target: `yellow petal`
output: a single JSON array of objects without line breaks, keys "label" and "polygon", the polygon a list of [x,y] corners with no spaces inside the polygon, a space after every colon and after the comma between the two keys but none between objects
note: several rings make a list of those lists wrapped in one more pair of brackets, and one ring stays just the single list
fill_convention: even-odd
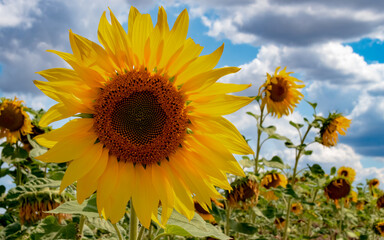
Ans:
[{"label": "yellow petal", "polygon": [[138,67],[144,64],[144,53],[145,45],[150,34],[153,30],[153,25],[152,20],[149,14],[147,14],[137,15],[133,26],[132,39],[132,48],[134,52],[134,53],[137,57],[139,62],[136,62],[136,66]]},{"label": "yellow petal", "polygon": [[37,73],[45,78],[49,81],[51,82],[64,81],[77,82],[81,81],[81,80],[75,71],[71,69],[61,68],[51,68],[53,69],[49,69],[38,72]]},{"label": "yellow petal", "polygon": [[39,122],[39,125],[42,127],[46,127],[51,123],[60,120],[70,117],[79,112],[77,108],[73,109],[69,108],[62,103],[58,103],[50,108],[41,118]]},{"label": "yellow petal", "polygon": [[189,106],[194,107],[193,111],[199,114],[215,116],[219,116],[226,115],[230,114],[236,111],[252,102],[254,98],[234,96],[232,95],[220,95],[212,97],[209,96],[200,98],[194,101]]},{"label": "yellow petal", "polygon": [[183,84],[189,79],[195,76],[208,71],[212,70],[217,64],[220,59],[221,56],[224,48],[224,44],[210,54],[199,57],[188,66],[186,70],[181,73],[180,74],[177,79],[176,84],[178,85]]},{"label": "yellow petal", "polygon": [[209,118],[205,117],[203,118],[196,116],[190,116],[189,118],[192,123],[194,131],[201,131],[201,134],[209,134],[211,138],[213,138],[217,141],[221,143],[230,151],[235,154],[244,155],[253,154],[253,150],[249,146],[243,137],[236,128],[233,124],[226,119],[222,117],[213,118]]},{"label": "yellow petal", "polygon": [[[191,78],[184,83],[182,87],[186,92],[190,92],[199,89],[203,89],[208,87],[215,83],[217,80],[224,76],[229,74],[234,73],[240,70],[240,68],[234,67],[223,67],[225,68],[214,69],[200,74]],[[220,94],[213,91],[208,91],[214,94]],[[230,91],[228,92],[232,92],[234,91]]]},{"label": "yellow petal", "polygon": [[85,153],[87,149],[95,143],[97,137],[95,134],[85,133],[78,134],[74,134],[70,136],[63,139],[53,146],[49,151],[42,155],[35,158],[45,162],[53,162],[60,163],[70,161],[74,159],[78,158]]},{"label": "yellow petal", "polygon": [[102,175],[105,169],[108,162],[109,156],[109,150],[105,148],[104,148],[101,156],[98,160],[94,167],[85,175],[77,181],[77,189],[76,194],[78,203],[80,204],[88,197],[96,191],[99,177]]},{"label": "yellow petal", "polygon": [[47,133],[36,136],[34,139],[37,142],[42,146],[49,148],[51,148],[59,141],[68,136],[78,132],[86,132],[90,130],[92,128],[93,124],[93,119],[91,118],[78,118],[70,121],[64,125],[60,128],[54,130]]},{"label": "yellow petal", "polygon": [[73,160],[69,165],[63,178],[61,182],[60,191],[61,192],[68,186],[88,173],[98,161],[101,156],[103,148],[102,144],[98,143],[88,147],[83,155],[78,158]]}]

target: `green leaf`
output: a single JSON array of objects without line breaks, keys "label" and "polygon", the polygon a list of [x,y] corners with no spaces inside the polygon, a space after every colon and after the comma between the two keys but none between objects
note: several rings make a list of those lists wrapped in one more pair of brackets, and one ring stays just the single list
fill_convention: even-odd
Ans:
[{"label": "green leaf", "polygon": [[306,100],[305,100],[307,103],[311,105],[314,110],[316,110],[317,104],[318,103],[313,103]]},{"label": "green leaf", "polygon": [[85,200],[82,204],[79,204],[76,200],[74,201],[65,202],[55,209],[50,211],[47,212],[49,213],[57,213],[76,214],[80,214],[90,218],[93,217],[99,217],[99,214],[97,209],[96,200],[96,195],[94,195],[89,199]]},{"label": "green leaf", "polygon": [[[49,150],[46,148],[41,146],[32,139],[31,139],[29,135],[27,136],[30,144],[33,148],[30,152],[29,155],[29,157],[34,158],[43,154]],[[38,161],[42,165],[46,163],[39,161]]]},{"label": "green leaf", "polygon": [[7,143],[3,148],[2,152],[2,156],[7,157],[8,157],[12,156],[15,150],[11,144]]},{"label": "green leaf", "polygon": [[250,160],[249,157],[245,156],[243,156],[241,160],[239,162],[242,167],[247,168],[254,166],[254,161]]},{"label": "green leaf", "polygon": [[253,207],[252,209],[256,215],[261,217],[265,219],[265,220],[269,220],[260,210],[258,207]]},{"label": "green leaf", "polygon": [[307,165],[312,173],[316,175],[322,176],[326,173],[324,171],[319,164],[315,164],[311,166],[309,165]]},{"label": "green leaf", "polygon": [[288,123],[294,127],[299,130],[301,128],[305,125],[297,123],[296,123],[292,121],[288,121],[290,122]]},{"label": "green leaf", "polygon": [[37,189],[46,188],[46,187],[51,188],[58,188],[60,185],[61,181],[54,180],[46,178],[37,178],[33,180],[31,180],[24,185],[27,187],[32,187]]},{"label": "green leaf", "polygon": [[262,211],[263,215],[268,218],[270,219],[274,219],[276,215],[276,211],[277,211],[275,207],[271,205],[268,205],[266,209]]},{"label": "green leaf", "polygon": [[298,199],[299,198],[295,191],[294,191],[292,186],[291,184],[287,184],[287,185],[284,191],[285,194],[290,196],[296,199]]},{"label": "green leaf", "polygon": [[305,155],[310,155],[314,152],[311,150],[307,150],[302,153]]},{"label": "green leaf", "polygon": [[330,175],[334,175],[336,172],[336,167],[332,167],[331,170]]},{"label": "green leaf", "polygon": [[265,160],[264,158],[263,162],[265,166],[273,168],[283,169],[285,168],[283,160],[279,157],[278,156],[274,156],[271,160]]},{"label": "green leaf", "polygon": [[[197,214],[196,214],[190,222],[187,218],[174,210],[165,226],[164,233],[171,234],[188,237],[197,237],[201,238],[206,237],[212,237],[225,240],[230,239],[229,237],[224,234],[212,225],[206,222]],[[159,214],[161,215],[160,209]]]},{"label": "green leaf", "polygon": [[29,157],[27,156],[29,156],[27,151],[25,149],[21,148],[17,148],[15,152],[14,153],[14,157],[17,158],[25,159]]},{"label": "green leaf", "polygon": [[63,225],[59,224],[55,216],[48,216],[39,224],[37,226],[33,231],[31,235],[31,239],[34,240],[42,240],[69,239],[76,239],[77,231],[77,224],[73,222],[63,226]]},{"label": "green leaf", "polygon": [[245,234],[252,235],[257,232],[258,229],[255,224],[243,222],[237,222],[233,220],[230,220],[230,227],[233,231]]},{"label": "green leaf", "polygon": [[296,146],[290,141],[286,141],[285,144],[286,147],[289,148],[295,148],[298,146]]},{"label": "green leaf", "polygon": [[257,120],[260,118],[260,115],[257,115],[251,112],[247,112],[245,113],[253,117]]},{"label": "green leaf", "polygon": [[19,222],[15,222],[6,226],[5,228],[1,229],[0,234],[0,238],[3,239],[7,240],[10,239],[16,239],[21,236],[21,226]]}]

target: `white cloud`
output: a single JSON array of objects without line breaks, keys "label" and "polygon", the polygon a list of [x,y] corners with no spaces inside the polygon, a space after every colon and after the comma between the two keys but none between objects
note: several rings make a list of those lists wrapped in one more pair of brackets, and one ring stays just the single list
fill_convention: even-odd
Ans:
[{"label": "white cloud", "polygon": [[20,26],[23,28],[30,28],[33,23],[36,17],[38,17],[42,12],[37,6],[40,0],[5,0],[0,3],[0,28],[5,27],[13,27]]}]

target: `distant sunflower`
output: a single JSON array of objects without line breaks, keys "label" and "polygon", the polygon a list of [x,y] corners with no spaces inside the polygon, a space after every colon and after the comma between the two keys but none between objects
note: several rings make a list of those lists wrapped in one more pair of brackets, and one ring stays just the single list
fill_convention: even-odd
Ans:
[{"label": "distant sunflower", "polygon": [[[194,203],[195,211],[206,221],[208,221],[213,224],[217,224],[216,223],[214,216],[210,213],[208,209],[206,209],[202,206],[196,201],[194,201]],[[218,207],[223,208],[224,205],[216,200],[212,200],[212,203],[216,205]]]},{"label": "distant sunflower", "polygon": [[358,201],[358,196],[357,192],[356,192],[352,190],[351,189],[349,196],[346,197],[348,198],[345,198],[344,206],[346,207],[350,207],[349,206],[351,202],[357,203]]},{"label": "distant sunflower", "polygon": [[237,72],[240,68],[230,67],[214,69],[222,54],[223,45],[209,55],[199,56],[203,48],[187,36],[189,19],[186,9],[179,15],[171,31],[168,26],[166,13],[163,7],[159,8],[157,25],[153,27],[150,15],[140,13],[132,6],[129,16],[127,33],[111,11],[109,24],[104,11],[99,24],[98,37],[103,47],[70,31],[69,36],[73,54],[53,51],[70,64],[73,69],[55,68],[39,72],[49,82],[35,81],[36,86],[47,95],[58,102],[41,118],[40,125],[44,127],[52,122],[73,116],[77,117],[58,129],[36,137],[37,142],[51,150],[37,158],[46,162],[71,162],[61,183],[61,190],[77,180],[77,199],[80,204],[96,190],[98,212],[115,224],[124,215],[127,203],[130,199],[137,215],[143,225],[148,228],[152,216],[156,216],[159,200],[162,206],[162,224],[166,223],[173,209],[191,219],[194,215],[194,203],[192,197],[201,205],[211,206],[211,198],[221,198],[215,186],[225,189],[231,189],[225,174],[245,175],[232,154],[249,154],[253,152],[236,128],[222,116],[232,113],[252,102],[254,98],[242,97],[227,94],[247,89],[250,85],[215,83],[221,76]]},{"label": "distant sunflower", "polygon": [[294,214],[298,215],[302,213],[303,208],[301,204],[302,203],[293,203],[291,206],[291,210]]},{"label": "distant sunflower", "polygon": [[349,182],[345,178],[339,177],[330,182],[324,189],[324,192],[327,197],[333,200],[338,200],[344,198],[348,196],[351,190],[351,186]]},{"label": "distant sunflower", "polygon": [[274,221],[274,223],[277,229],[284,229],[286,222],[284,218],[280,217],[281,218],[276,218]]},{"label": "distant sunflower", "polygon": [[295,82],[303,82],[294,77],[288,75],[294,72],[286,72],[286,67],[278,73],[279,67],[277,67],[273,76],[267,73],[267,79],[265,83],[260,86],[258,95],[262,97],[262,106],[267,106],[267,110],[272,116],[276,116],[279,118],[283,115],[288,115],[293,112],[294,109],[303,97],[302,93],[297,90],[300,88],[302,88],[306,85],[299,85]]},{"label": "distant sunflower", "polygon": [[256,180],[253,176],[247,176],[247,177],[239,179],[231,184],[231,185],[233,189],[232,191],[226,191],[226,197],[230,206],[233,207],[242,208],[246,209],[250,206],[256,205],[258,200],[259,190],[259,186]]},{"label": "distant sunflower", "polygon": [[383,195],[381,196],[380,196],[377,200],[376,204],[379,209],[384,208],[384,195]]},{"label": "distant sunflower", "polygon": [[[265,174],[261,181],[261,186],[268,190],[272,189],[270,188],[275,188],[279,186],[285,188],[287,184],[287,178],[282,174],[274,172],[269,173]],[[261,194],[268,200],[277,200],[278,198],[274,193],[273,191],[262,191]]]},{"label": "distant sunflower", "polygon": [[384,220],[378,220],[380,221],[376,221],[374,224],[373,229],[376,234],[380,236],[384,236]]},{"label": "distant sunflower", "polygon": [[356,209],[361,210],[363,210],[365,205],[367,202],[363,200],[358,200],[356,204]]},{"label": "distant sunflower", "polygon": [[368,183],[369,187],[372,188],[377,188],[379,186],[380,182],[379,180],[375,178],[376,179],[371,179]]},{"label": "distant sunflower", "polygon": [[347,167],[342,166],[342,167],[339,168],[338,173],[337,171],[338,176],[347,178],[351,184],[353,182],[355,178],[356,172],[353,168]]},{"label": "distant sunflower", "polygon": [[332,113],[334,114],[329,114],[328,118],[323,122],[323,126],[320,130],[321,142],[324,146],[329,147],[334,146],[337,144],[338,138],[338,132],[341,136],[346,134],[346,130],[350,127],[351,120],[348,119],[341,115],[342,114]]},{"label": "distant sunflower", "polygon": [[31,121],[28,115],[24,110],[22,103],[24,101],[18,100],[15,96],[14,100],[6,99],[0,99],[0,139],[5,137],[8,143],[15,143],[20,140],[22,135],[26,135],[32,132],[32,128]]}]

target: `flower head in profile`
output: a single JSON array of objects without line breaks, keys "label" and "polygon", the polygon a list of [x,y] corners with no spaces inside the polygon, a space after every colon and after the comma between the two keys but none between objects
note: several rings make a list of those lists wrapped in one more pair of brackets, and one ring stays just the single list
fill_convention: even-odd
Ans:
[{"label": "flower head in profile", "polygon": [[228,84],[215,82],[221,77],[239,70],[235,67],[214,68],[221,57],[223,45],[209,55],[199,56],[203,48],[187,37],[189,20],[186,9],[181,13],[170,30],[164,8],[159,7],[157,23],[154,27],[149,14],[142,14],[132,6],[128,19],[128,31],[126,31],[110,11],[111,23],[103,13],[98,30],[98,38],[102,46],[70,31],[69,38],[73,54],[50,50],[65,60],[73,69],[55,68],[40,72],[48,81],[35,81],[36,86],[47,95],[58,102],[41,119],[40,124],[43,128],[52,122],[70,117],[76,117],[60,128],[35,138],[38,143],[51,149],[37,159],[47,162],[71,162],[61,183],[61,191],[77,180],[77,199],[79,204],[96,191],[98,212],[115,224],[124,214],[129,200],[143,226],[149,227],[152,216],[157,216],[157,209],[160,201],[162,208],[161,224],[165,224],[174,209],[190,219],[194,216],[194,199],[202,206],[211,207],[211,198],[222,198],[215,186],[225,189],[231,189],[225,174],[245,175],[232,154],[250,154],[252,151],[236,128],[222,116],[232,113],[251,102],[253,98],[235,96],[228,93],[241,91],[248,88],[249,84]]},{"label": "flower head in profile", "polygon": [[8,143],[15,143],[20,140],[22,135],[26,135],[32,132],[32,126],[31,121],[28,115],[25,111],[22,105],[23,101],[19,100],[15,96],[14,100],[6,99],[0,99],[0,139],[5,137]]},{"label": "flower head in profile", "polygon": [[303,95],[298,89],[303,87],[306,85],[298,85],[297,82],[303,82],[290,75],[290,74],[294,72],[286,72],[286,67],[278,73],[279,68],[281,67],[277,67],[273,76],[267,73],[267,79],[265,83],[260,86],[258,95],[262,98],[262,106],[266,105],[268,113],[271,113],[272,116],[277,116],[279,119],[283,115],[288,115],[293,112],[294,109],[303,97]]},{"label": "flower head in profile", "polygon": [[324,120],[323,124],[320,130],[321,144],[322,144],[327,147],[335,146],[337,144],[338,138],[338,134],[343,135],[343,137],[346,133],[346,131],[350,126],[351,121],[340,114],[336,113],[332,113],[334,114],[329,114],[328,118]]},{"label": "flower head in profile", "polygon": [[377,220],[373,225],[373,229],[376,234],[380,236],[384,236],[384,220]]},{"label": "flower head in profile", "polygon": [[250,206],[256,205],[258,200],[259,190],[258,184],[255,177],[251,175],[237,180],[235,182],[231,183],[231,185],[233,189],[232,191],[226,191],[226,197],[230,206],[233,207],[246,209]]},{"label": "flower head in profile", "polygon": [[268,200],[277,200],[278,198],[274,193],[273,191],[265,191],[267,190],[271,190],[280,186],[284,188],[285,188],[288,182],[287,183],[287,179],[284,174],[274,172],[270,172],[270,173],[265,174],[261,181],[261,187],[265,188],[266,190],[261,191],[261,194]]},{"label": "flower head in profile", "polygon": [[384,208],[384,194],[382,195],[378,198],[376,202],[377,208],[382,209],[380,208]]},{"label": "flower head in profile", "polygon": [[347,178],[351,184],[353,182],[355,178],[356,172],[353,168],[347,167],[346,167],[343,166],[339,168],[337,174],[338,176]]},{"label": "flower head in profile", "polygon": [[380,183],[380,181],[376,178],[374,179],[369,180],[368,184],[369,186],[369,188],[378,188],[378,187]]}]

